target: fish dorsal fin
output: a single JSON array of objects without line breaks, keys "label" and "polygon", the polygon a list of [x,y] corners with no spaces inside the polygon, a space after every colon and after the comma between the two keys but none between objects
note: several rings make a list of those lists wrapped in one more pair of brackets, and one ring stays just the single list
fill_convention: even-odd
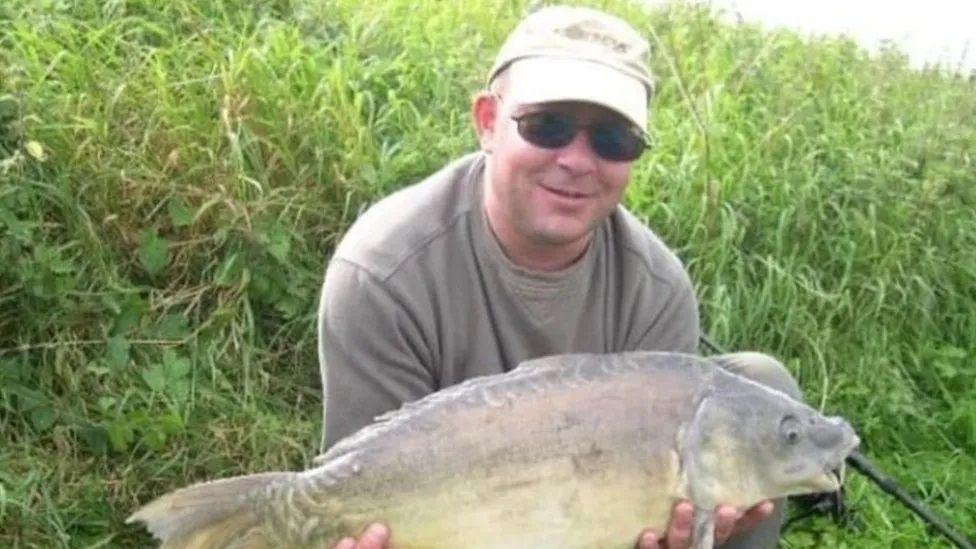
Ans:
[{"label": "fish dorsal fin", "polygon": [[398,409],[391,410],[375,417],[373,423],[342,439],[324,453],[314,458],[312,463],[318,466],[349,453],[370,438],[377,436],[408,421],[416,415],[445,402],[462,398],[478,389],[495,385],[515,383],[559,367],[558,361],[542,358],[523,362],[510,371],[502,374],[475,377],[460,383],[430,394],[418,400],[405,403]]}]

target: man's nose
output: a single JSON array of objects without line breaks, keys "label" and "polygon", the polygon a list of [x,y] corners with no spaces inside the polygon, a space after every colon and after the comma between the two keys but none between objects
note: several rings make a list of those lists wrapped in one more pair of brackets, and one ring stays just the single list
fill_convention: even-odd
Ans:
[{"label": "man's nose", "polygon": [[557,156],[557,164],[575,175],[585,174],[594,171],[597,165],[598,159],[589,142],[587,132],[581,131],[576,134],[571,142],[565,146],[559,149]]}]

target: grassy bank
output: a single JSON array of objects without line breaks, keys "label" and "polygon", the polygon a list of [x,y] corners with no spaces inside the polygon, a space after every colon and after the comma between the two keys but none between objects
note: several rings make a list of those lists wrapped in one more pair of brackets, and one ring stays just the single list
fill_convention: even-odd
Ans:
[{"label": "grassy bank", "polygon": [[[379,2],[280,0],[276,2],[190,1],[48,2],[9,0],[0,5],[0,547],[143,546],[149,538],[121,521],[142,501],[194,480],[308,464],[318,445],[320,405],[313,316],[322,272],[331,249],[363,204],[414,181],[475,146],[466,110],[501,40],[524,10],[521,2]],[[626,201],[676,249],[692,270],[708,332],[729,348],[766,350],[783,358],[797,375],[811,403],[850,418],[865,439],[865,450],[904,485],[972,536],[976,531],[976,271],[976,83],[933,71],[915,73],[895,51],[872,59],[845,40],[803,40],[791,34],[723,24],[705,11],[677,8],[647,13],[630,3],[602,2],[651,35],[660,92],[654,106],[655,149],[641,161]],[[859,522],[845,529],[821,520],[805,523],[787,536],[787,547],[914,547],[942,544],[897,504],[855,476],[848,487]]]}]

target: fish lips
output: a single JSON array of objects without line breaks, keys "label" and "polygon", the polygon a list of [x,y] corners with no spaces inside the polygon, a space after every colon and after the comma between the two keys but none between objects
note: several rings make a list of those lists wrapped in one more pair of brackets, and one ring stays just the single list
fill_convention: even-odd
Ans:
[{"label": "fish lips", "polygon": [[821,478],[818,480],[817,485],[818,491],[827,492],[834,492],[839,490],[843,483],[844,472],[843,471],[843,466],[837,468],[825,470]]}]

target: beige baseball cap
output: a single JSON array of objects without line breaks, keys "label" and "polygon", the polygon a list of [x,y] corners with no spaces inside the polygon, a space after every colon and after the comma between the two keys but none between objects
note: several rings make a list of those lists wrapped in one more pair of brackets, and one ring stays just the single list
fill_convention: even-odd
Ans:
[{"label": "beige baseball cap", "polygon": [[488,77],[488,85],[503,71],[508,71],[506,99],[519,103],[536,103],[558,101],[585,101],[601,105],[618,112],[643,129],[647,123],[647,104],[653,93],[653,82],[646,64],[650,45],[628,24],[619,18],[589,8],[562,6],[552,6],[539,9],[522,20],[503,44]]}]

